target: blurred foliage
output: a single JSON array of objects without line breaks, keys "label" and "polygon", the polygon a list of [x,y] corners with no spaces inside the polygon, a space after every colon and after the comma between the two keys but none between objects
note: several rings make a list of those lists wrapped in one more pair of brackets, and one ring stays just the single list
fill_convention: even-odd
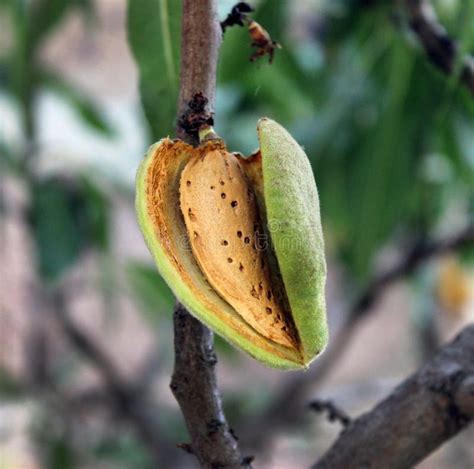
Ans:
[{"label": "blurred foliage", "polygon": [[140,73],[140,89],[144,110],[149,123],[152,135],[155,140],[173,133],[178,95],[180,31],[181,5],[181,0],[128,0],[127,25],[129,42]]},{"label": "blurred foliage", "polygon": [[[342,260],[357,282],[362,283],[370,272],[375,255],[385,243],[396,240],[403,242],[422,237],[443,224],[450,210],[465,218],[472,217],[474,172],[474,162],[472,158],[474,99],[456,80],[443,75],[431,65],[410,31],[403,12],[395,6],[384,2],[347,1],[310,3],[306,14],[295,27],[290,20],[298,9],[294,3],[285,1],[258,1],[255,17],[283,46],[271,66],[264,59],[256,64],[249,61],[249,37],[245,28],[228,28],[221,48],[216,122],[219,133],[225,137],[231,149],[248,152],[257,146],[255,127],[258,117],[268,115],[288,127],[305,147],[313,165],[320,193],[328,248]],[[474,1],[462,2],[437,2],[440,13],[466,52],[472,50],[474,27],[469,15]],[[168,114],[150,117],[154,139],[165,136],[169,128],[153,126],[160,121],[174,123],[176,96],[171,92],[164,98],[158,99],[142,89],[142,98],[145,109],[154,108]],[[169,19],[178,17],[179,4],[155,1],[154,14],[140,17],[139,6],[133,12],[136,26],[128,31],[138,31],[145,24],[146,37],[153,28],[155,41],[166,29],[158,20],[166,3]],[[166,70],[166,40],[151,55],[152,41],[140,45],[130,37],[141,70],[148,68]],[[156,90],[168,88],[168,75],[154,73],[153,82]],[[168,29],[174,31],[174,21],[169,21]],[[129,11],[138,3],[130,0]]]},{"label": "blurred foliage", "polygon": [[108,205],[104,196],[91,180],[83,177],[75,179],[74,184],[68,181],[57,178],[51,178],[35,182],[32,186],[31,222],[33,237],[36,242],[37,250],[39,271],[46,280],[57,280],[65,270],[76,262],[79,256],[86,248],[96,247],[104,251],[108,245]]},{"label": "blurred foliage", "polygon": [[163,317],[170,318],[174,305],[174,296],[154,266],[137,262],[129,262],[126,267],[126,271],[129,283],[134,297],[140,307],[145,313],[154,327],[158,321]]},{"label": "blurred foliage", "polygon": [[[73,448],[72,441],[71,429],[65,421],[61,422],[53,418],[51,414],[38,409],[37,411],[30,430],[37,446],[38,454],[40,457],[44,467],[55,469],[73,469],[78,467],[80,457],[77,451]],[[48,427],[48,431],[43,430]]]},{"label": "blurred foliage", "polygon": [[0,397],[2,400],[11,399],[16,399],[21,398],[24,394],[25,390],[23,384],[19,383],[17,379],[9,373],[9,371],[3,368],[0,368]]},{"label": "blurred foliage", "polygon": [[35,139],[34,102],[37,94],[44,86],[56,91],[73,105],[86,125],[90,125],[94,129],[111,134],[110,126],[92,101],[88,100],[84,94],[50,70],[45,69],[39,57],[44,43],[73,9],[79,8],[86,18],[90,19],[94,17],[94,9],[92,0],[73,0],[66,2],[59,0],[39,0],[28,2],[21,0],[2,0],[0,7],[2,14],[6,14],[10,20],[12,41],[10,46],[1,51],[0,60],[0,88],[16,99],[22,118],[26,142]]},{"label": "blurred foliage", "polygon": [[153,464],[148,454],[140,443],[136,439],[129,435],[123,435],[122,437],[114,439],[112,438],[106,439],[98,443],[94,450],[94,454],[99,461],[102,460],[107,463],[111,464],[115,464],[115,467],[131,469],[153,469]]},{"label": "blurred foliage", "polygon": [[55,72],[43,70],[41,77],[43,85],[59,95],[75,110],[82,121],[94,130],[111,138],[115,134],[114,130],[104,118],[94,101]]},{"label": "blurred foliage", "polygon": [[85,125],[109,137],[113,135],[113,130],[93,100],[75,86],[44,65],[40,59],[41,49],[46,39],[58,29],[61,23],[74,8],[78,8],[89,21],[94,17],[93,1],[87,0],[60,1],[38,0],[31,2],[20,0],[3,0],[0,4],[0,9],[10,20],[12,40],[10,46],[0,52],[1,75],[0,90],[16,100],[22,126],[23,140],[20,145],[10,148],[2,144],[1,159],[4,168],[25,177],[29,184],[31,203],[28,211],[38,259],[38,271],[46,281],[56,280],[77,261],[80,254],[87,248],[95,247],[103,251],[108,249],[108,205],[106,196],[98,185],[86,175],[77,174],[64,178],[59,177],[37,178],[31,171],[29,161],[34,160],[37,147],[36,136],[36,96],[45,89],[53,90],[71,105]]},{"label": "blurred foliage", "polygon": [[[293,129],[300,142],[304,145],[313,164],[320,193],[328,244],[341,257],[356,279],[362,281],[369,273],[373,257],[381,246],[396,235],[425,233],[442,220],[444,210],[451,201],[445,197],[472,197],[472,186],[466,182],[472,180],[473,168],[468,166],[469,147],[459,148],[453,155],[445,141],[457,142],[458,123],[472,128],[473,100],[460,85],[448,93],[447,79],[427,63],[427,58],[411,45],[404,36],[404,25],[391,24],[390,20],[397,12],[391,7],[354,7],[354,2],[339,2],[340,8],[337,16],[319,19],[319,24],[309,25],[309,36],[303,47],[313,47],[315,56],[325,55],[317,68],[309,69],[297,52],[302,45],[279,37],[281,19],[289,14],[289,4],[278,2],[279,8],[260,8],[258,18],[284,46],[272,67],[262,64],[259,68],[248,62],[242,52],[238,53],[240,31],[234,32],[235,44],[226,36],[223,47],[220,79],[227,85],[240,86],[238,99],[228,113],[242,116],[242,111],[254,121],[258,114],[268,114]],[[433,158],[441,159],[447,170],[434,180],[425,171]],[[237,133],[234,120],[230,117],[224,135]],[[280,98],[271,100],[267,93],[276,93]]]}]

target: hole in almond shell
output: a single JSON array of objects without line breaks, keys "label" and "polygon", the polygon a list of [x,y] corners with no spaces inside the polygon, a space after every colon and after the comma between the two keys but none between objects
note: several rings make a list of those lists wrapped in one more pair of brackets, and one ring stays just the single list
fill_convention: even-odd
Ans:
[{"label": "hole in almond shell", "polygon": [[[232,307],[251,328],[270,340],[289,348],[298,348],[297,335],[293,326],[288,326],[287,331],[275,326],[283,317],[293,324],[286,305],[278,299],[283,296],[272,292],[284,292],[284,287],[275,284],[276,275],[271,275],[269,267],[272,262],[266,262],[268,245],[261,249],[257,249],[251,236],[260,231],[260,219],[256,197],[237,157],[222,150],[215,150],[207,152],[201,159],[201,154],[196,153],[191,156],[181,174],[180,191],[180,205],[192,250],[193,257],[211,288]],[[224,204],[216,198],[216,188],[225,186],[225,191],[217,192],[222,200],[227,199],[229,203]],[[225,255],[216,246],[226,247]],[[236,237],[243,241],[236,243],[230,241]],[[195,207],[199,208],[197,218],[194,212]],[[192,182],[199,181],[199,185]]]}]

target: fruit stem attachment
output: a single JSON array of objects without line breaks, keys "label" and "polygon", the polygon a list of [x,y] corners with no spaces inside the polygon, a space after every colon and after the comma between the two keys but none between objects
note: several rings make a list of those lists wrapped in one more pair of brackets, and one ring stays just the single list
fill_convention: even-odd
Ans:
[{"label": "fruit stem attachment", "polygon": [[206,125],[199,129],[198,133],[199,139],[199,143],[201,144],[211,140],[222,140],[211,125]]}]

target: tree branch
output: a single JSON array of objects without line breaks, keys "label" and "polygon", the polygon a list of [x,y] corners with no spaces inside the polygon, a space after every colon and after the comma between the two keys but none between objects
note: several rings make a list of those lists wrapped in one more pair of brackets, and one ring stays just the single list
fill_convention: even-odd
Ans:
[{"label": "tree branch", "polygon": [[[221,399],[217,386],[214,366],[217,360],[213,350],[213,334],[203,325],[189,314],[182,305],[177,304],[174,315],[175,365],[170,387],[182,411],[192,442],[189,448],[204,468],[224,467],[229,468],[241,468],[249,462],[242,459],[236,440],[224,416]],[[222,34],[217,15],[217,5],[215,0],[183,0],[179,109],[178,116],[183,115],[189,102],[198,92],[207,98],[211,111],[214,106],[218,52]],[[196,138],[186,133],[186,129],[178,125],[177,136],[189,143],[196,144]]]},{"label": "tree branch", "polygon": [[455,73],[459,73],[459,79],[474,95],[474,57],[467,55],[464,57],[459,57],[460,52],[457,42],[447,34],[445,30],[438,21],[431,3],[427,0],[403,0],[408,14],[410,25],[413,31],[417,36],[421,44],[432,63],[447,75],[451,75]]},{"label": "tree branch", "polygon": [[322,413],[326,412],[329,422],[333,422],[337,421],[344,427],[350,424],[351,419],[347,413],[342,409],[338,407],[335,403],[329,400],[323,400],[317,399],[312,401],[311,401],[309,405],[310,409],[318,413]]},{"label": "tree branch", "polygon": [[414,272],[418,267],[431,258],[449,251],[453,251],[474,243],[474,223],[454,235],[438,241],[428,241],[417,245],[398,263],[384,272],[374,277],[349,310],[343,323],[330,341],[327,349],[324,353],[314,364],[309,371],[288,377],[270,404],[263,412],[251,419],[239,430],[245,438],[245,443],[254,450],[260,450],[266,448],[277,432],[284,428],[300,425],[307,415],[306,403],[318,383],[319,385],[343,355],[363,318],[375,311],[373,307],[386,291],[390,285]]},{"label": "tree branch", "polygon": [[356,467],[373,468],[383,467],[388,469],[393,468],[412,467],[423,459],[444,442],[466,427],[474,416],[474,325],[465,329],[453,342],[443,348],[438,355],[420,370],[397,387],[390,396],[377,405],[374,409],[351,422],[330,449],[315,465],[315,469]]},{"label": "tree branch", "polygon": [[372,307],[380,298],[388,286],[401,279],[411,274],[422,264],[432,258],[450,251],[455,251],[474,243],[474,224],[470,224],[458,232],[446,238],[435,241],[431,240],[426,240],[415,245],[399,263],[373,279],[359,298],[354,304],[349,313],[348,320],[354,322],[370,313]]},{"label": "tree branch", "polygon": [[[183,0],[181,43],[180,84],[178,110],[178,117],[186,111],[188,104],[197,93],[202,93],[208,100],[210,108],[214,109],[216,84],[218,53],[221,41],[221,30],[217,15],[217,5],[215,0]],[[177,134],[179,138],[193,144],[198,143],[178,125]]]},{"label": "tree branch", "polygon": [[178,304],[174,314],[175,342],[175,368],[171,384],[171,388],[179,404],[185,418],[192,442],[191,447],[193,452],[198,459],[202,467],[209,468],[219,467],[240,468],[244,465],[238,449],[236,438],[227,423],[223,412],[221,400],[217,386],[214,368],[217,361],[213,348],[213,336],[211,332],[187,312],[182,305]]}]

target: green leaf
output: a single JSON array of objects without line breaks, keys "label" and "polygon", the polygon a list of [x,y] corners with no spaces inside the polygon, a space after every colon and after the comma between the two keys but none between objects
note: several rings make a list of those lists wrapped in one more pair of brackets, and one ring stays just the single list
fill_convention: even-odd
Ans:
[{"label": "green leaf", "polygon": [[140,91],[145,114],[148,120],[153,137],[157,140],[162,137],[173,133],[174,123],[177,108],[178,90],[181,0],[128,0],[128,37],[130,46],[138,66],[140,75]]},{"label": "green leaf", "polygon": [[31,218],[34,238],[36,242],[39,268],[40,273],[47,279],[54,280],[75,262],[81,251],[81,240],[71,208],[72,200],[67,190],[55,181],[36,184],[33,188],[32,197]]},{"label": "green leaf", "polygon": [[61,22],[69,11],[74,7],[79,7],[86,16],[90,17],[93,13],[93,2],[89,0],[71,0],[67,1],[61,0],[37,0],[31,3],[29,14],[31,18],[30,45],[35,47],[45,39]]},{"label": "green leaf", "polygon": [[[33,97],[37,84],[38,68],[41,61],[37,57],[44,40],[60,23],[64,18],[66,13],[74,6],[81,8],[85,15],[91,16],[93,12],[93,4],[91,0],[73,0],[69,1],[57,0],[38,0],[34,1],[16,0],[4,0],[5,10],[9,15],[12,32],[11,37],[11,44],[6,55],[7,63],[7,71],[1,71],[0,84],[20,101],[20,109],[23,114],[27,114],[31,111]],[[26,121],[30,119],[26,115],[22,117]],[[25,127],[32,124],[25,123]],[[31,132],[30,128],[25,131]]]},{"label": "green leaf", "polygon": [[15,152],[9,145],[0,138],[0,170],[2,170],[17,174],[18,175],[21,171],[18,155]]},{"label": "green leaf", "polygon": [[403,117],[403,113],[413,69],[413,59],[403,46],[395,44],[392,52],[391,79],[387,85],[388,89],[388,100],[383,117],[375,130],[374,138],[368,143],[363,160],[359,160],[356,170],[358,179],[357,198],[353,206],[354,224],[354,264],[357,274],[362,277],[367,275],[371,257],[373,253],[392,226],[400,205],[404,203],[405,199],[404,187],[400,186],[400,181],[406,181],[406,163],[407,153],[403,146]]},{"label": "green leaf", "polygon": [[95,247],[102,249],[107,248],[108,234],[108,206],[105,198],[93,184],[85,178],[80,179],[74,184],[70,181],[57,178],[51,178],[34,184],[32,190],[32,202],[30,214],[30,218],[34,239],[36,243],[39,271],[46,280],[55,281],[69,268],[77,261],[80,255],[86,248]]},{"label": "green leaf", "polygon": [[72,446],[69,441],[65,438],[58,437],[56,440],[50,442],[48,449],[48,457],[49,467],[52,469],[73,469],[77,466],[75,453]]},{"label": "green leaf", "polygon": [[[470,148],[464,148],[462,144],[461,145],[462,139],[460,129],[463,128],[463,123],[451,117],[445,120],[439,127],[437,134],[439,141],[440,148],[450,161],[458,178],[466,183],[470,188],[474,187],[474,164],[469,162]],[[471,134],[472,130],[472,122],[465,130]]]},{"label": "green leaf", "polygon": [[86,176],[81,176],[78,181],[80,198],[75,210],[76,214],[76,220],[80,220],[82,224],[81,232],[90,245],[94,246],[104,251],[108,249],[110,236],[109,229],[110,222],[109,217],[110,204],[107,198],[97,185],[91,179]]},{"label": "green leaf", "polygon": [[[2,88],[6,90],[11,86],[10,83],[9,75],[10,73],[7,61],[6,60],[0,60],[0,89],[3,89]],[[0,57],[0,59],[3,59],[3,57]]]},{"label": "green leaf", "polygon": [[33,21],[31,21],[31,44],[37,44],[51,32],[60,22],[72,2],[65,2],[61,0],[38,0],[30,5],[30,14]]},{"label": "green leaf", "polygon": [[[79,466],[79,455],[72,444],[72,436],[67,426],[57,425],[57,421],[51,419],[54,417],[48,416],[45,412],[39,414],[33,421],[31,428],[31,435],[35,444],[40,449],[39,456],[41,463],[41,467],[46,467],[52,469],[73,469]],[[44,428],[49,428],[45,433]]]},{"label": "green leaf", "polygon": [[7,65],[6,76],[8,79],[5,83],[8,87],[9,92],[22,103],[22,112],[25,113],[26,104],[31,97],[31,88],[35,74],[33,61],[31,59],[34,54],[29,42],[29,34],[30,28],[28,10],[25,1],[13,1],[7,2],[11,22],[12,34],[12,43],[8,50],[6,57]]},{"label": "green leaf", "polygon": [[155,267],[147,264],[136,262],[129,262],[126,267],[127,278],[133,295],[137,303],[148,319],[155,325],[158,318],[164,315],[170,318],[173,310],[175,299],[170,289],[158,273]]},{"label": "green leaf", "polygon": [[11,399],[16,399],[24,397],[26,391],[20,382],[14,377],[4,368],[0,368],[0,395],[2,400]]},{"label": "green leaf", "polygon": [[110,137],[114,135],[114,130],[102,113],[97,105],[84,93],[76,88],[71,84],[57,74],[51,71],[42,71],[40,75],[41,84],[47,87],[56,93],[72,106],[84,123],[96,131]]}]

